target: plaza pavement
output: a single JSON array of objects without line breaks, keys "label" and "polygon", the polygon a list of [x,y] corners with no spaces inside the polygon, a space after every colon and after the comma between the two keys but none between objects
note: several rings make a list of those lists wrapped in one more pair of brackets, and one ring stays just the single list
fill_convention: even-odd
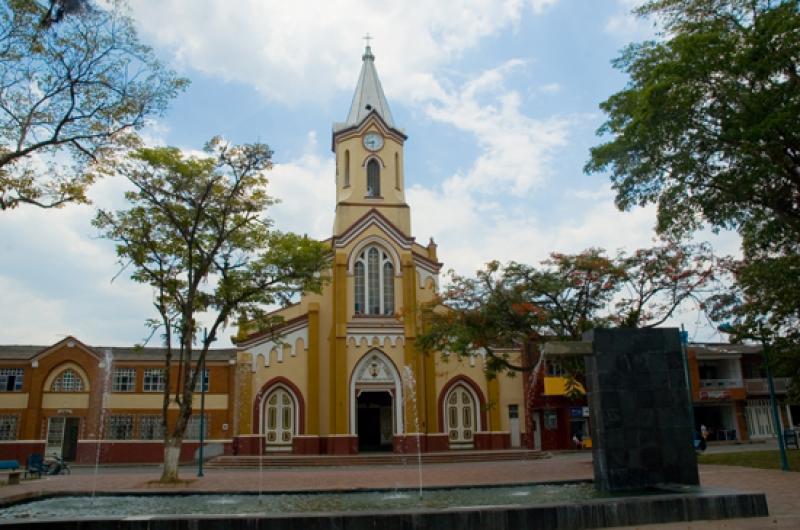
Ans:
[{"label": "plaza pavement", "polygon": [[[262,492],[317,490],[333,490],[414,488],[418,486],[418,470],[416,465],[399,466],[356,466],[350,467],[282,468],[243,470],[207,469],[203,478],[196,477],[197,466],[181,467],[181,478],[188,481],[184,486],[168,487],[151,484],[160,474],[157,466],[101,467],[96,475],[93,468],[76,468],[70,476],[47,477],[23,482],[19,485],[0,487],[0,500],[7,501],[25,496],[58,492],[90,493],[95,490],[99,492],[126,492],[145,493],[159,491]],[[701,484],[706,487],[767,493],[770,517],[721,521],[700,521],[647,526],[642,528],[675,530],[682,529],[800,529],[800,473],[726,466],[704,465],[700,467]],[[591,454],[586,451],[555,453],[549,458],[533,460],[439,464],[423,465],[422,482],[425,487],[543,482],[592,479]]]}]

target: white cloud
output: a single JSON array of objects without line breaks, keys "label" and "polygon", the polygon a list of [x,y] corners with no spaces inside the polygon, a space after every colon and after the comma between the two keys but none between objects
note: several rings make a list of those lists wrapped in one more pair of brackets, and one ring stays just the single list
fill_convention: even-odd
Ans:
[{"label": "white cloud", "polygon": [[560,92],[562,88],[559,83],[550,83],[539,86],[538,89],[539,91],[546,94],[554,94]]},{"label": "white cloud", "polygon": [[306,233],[313,238],[324,239],[330,236],[333,223],[335,192],[335,163],[332,157],[321,157],[317,152],[316,134],[309,132],[308,151],[298,159],[286,163],[276,164],[268,174],[270,183],[270,194],[282,201],[270,208],[268,215],[274,219],[276,228],[283,231]]},{"label": "white cloud", "polygon": [[521,97],[518,91],[507,88],[506,79],[516,70],[524,67],[525,63],[519,60],[510,60],[498,67],[484,72],[460,86],[449,91],[440,87],[438,96],[425,106],[427,116],[437,121],[449,124],[460,130],[473,134],[476,139],[480,153],[472,167],[464,174],[455,175],[449,185],[487,192],[502,192],[507,189],[513,194],[520,195],[541,184],[547,176],[548,164],[555,150],[566,144],[568,120],[558,116],[545,120],[534,120],[522,111]]},{"label": "white cloud", "polygon": [[642,4],[643,0],[617,0],[618,10],[607,20],[604,30],[608,33],[626,41],[649,39],[654,37],[656,29],[653,25],[652,20],[638,17],[631,11]]},{"label": "white cloud", "polygon": [[531,0],[530,4],[519,0],[441,0],[437,2],[422,0],[389,3],[358,0],[291,2],[252,0],[225,2],[209,0],[132,0],[132,10],[146,39],[171,50],[177,62],[208,74],[253,85],[268,98],[290,102],[329,97],[337,89],[350,90],[357,75],[363,42],[358,38],[367,31],[375,37],[373,44],[385,86],[390,87],[389,98],[398,101],[428,88],[426,74],[451,61],[486,37],[516,27],[525,12],[540,13],[558,0]]}]

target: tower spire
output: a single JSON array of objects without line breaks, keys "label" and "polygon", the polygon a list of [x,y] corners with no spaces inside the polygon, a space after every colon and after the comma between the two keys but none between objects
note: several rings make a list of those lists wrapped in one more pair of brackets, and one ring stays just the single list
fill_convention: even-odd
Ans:
[{"label": "tower spire", "polygon": [[368,33],[362,38],[367,42],[362,57],[362,66],[356,89],[346,121],[344,126],[356,126],[373,110],[377,112],[388,126],[395,127],[394,121],[374,64],[375,57],[372,52],[370,42],[373,38]]}]

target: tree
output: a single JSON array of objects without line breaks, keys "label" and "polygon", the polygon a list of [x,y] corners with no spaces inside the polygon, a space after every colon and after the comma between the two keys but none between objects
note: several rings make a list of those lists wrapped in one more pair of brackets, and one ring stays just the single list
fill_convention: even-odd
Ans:
[{"label": "tree", "polygon": [[87,0],[5,0],[0,5],[0,210],[9,210],[26,203],[46,208],[60,206],[70,202],[86,203],[86,188],[110,168],[105,165],[114,161],[119,154],[138,145],[137,131],[145,125],[147,119],[162,114],[170,100],[187,85],[187,80],[177,77],[158,62],[149,48],[139,42],[132,20],[126,16],[120,1],[104,7],[92,7]]},{"label": "tree", "polygon": [[684,303],[691,301],[700,309],[708,298],[720,289],[718,260],[707,243],[688,244],[665,239],[658,245],[649,248],[637,249],[631,255],[619,254],[617,258],[617,267],[623,272],[620,277],[621,291],[615,304],[615,315],[610,318],[621,327],[647,328],[659,326],[668,320]]},{"label": "tree", "polygon": [[597,133],[611,136],[610,140],[592,149],[587,172],[610,171],[617,204],[622,209],[654,202],[658,205],[658,231],[663,232],[686,232],[708,221],[713,227],[737,229],[744,237],[745,248],[789,249],[796,253],[800,230],[800,124],[796,118],[800,112],[800,14],[796,1],[764,0],[650,0],[636,11],[642,16],[657,15],[664,22],[665,37],[659,41],[630,44],[614,62],[614,66],[630,75],[629,84],[600,105],[609,117]]},{"label": "tree", "polygon": [[[230,146],[216,137],[205,146],[208,157],[186,157],[175,147],[139,149],[117,169],[135,186],[126,196],[131,208],[117,212],[99,211],[94,221],[102,236],[115,242],[120,264],[134,268],[131,278],[154,288],[154,303],[159,317],[148,321],[153,330],[162,332],[166,353],[164,371],[166,383],[163,398],[162,423],[165,434],[165,449],[162,482],[178,480],[178,459],[185,430],[192,411],[192,397],[200,372],[191,368],[203,365],[210,345],[228,323],[241,318],[266,326],[270,324],[262,310],[265,305],[285,302],[304,291],[319,291],[323,278],[320,272],[327,263],[329,249],[323,244],[298,235],[273,231],[269,220],[263,217],[263,210],[275,202],[267,193],[264,171],[271,166],[271,152],[265,144]],[[178,405],[178,415],[173,424],[168,423],[167,411],[171,401]],[[201,338],[199,319],[203,315],[212,321]]]},{"label": "tree", "polygon": [[797,295],[800,291],[800,256],[791,255],[751,260],[737,260],[729,258],[722,265],[733,280],[724,291],[710,298],[706,303],[710,317],[717,322],[726,324],[733,330],[732,341],[739,342],[761,336],[770,343],[773,357],[777,362],[777,372],[792,379],[788,394],[791,402],[800,404],[800,299]]},{"label": "tree", "polygon": [[[513,262],[504,267],[497,262],[491,262],[473,278],[452,274],[450,283],[441,295],[424,309],[425,331],[416,341],[424,352],[449,352],[464,356],[471,355],[478,351],[486,354],[486,374],[493,376],[500,371],[525,371],[533,368],[530,364],[516,363],[506,351],[521,348],[528,344],[557,340],[580,340],[584,332],[599,327],[654,327],[665,322],[688,300],[701,304],[715,287],[717,263],[707,244],[692,245],[666,241],[654,247],[636,250],[630,256],[622,252],[609,258],[602,249],[589,249],[575,255],[554,253],[537,267]],[[574,390],[581,370],[580,359],[562,361]]]},{"label": "tree", "polygon": [[[796,118],[800,110],[800,11],[796,0],[649,0],[636,11],[642,16],[656,15],[666,30],[660,41],[630,44],[613,64],[631,76],[627,87],[600,104],[609,117],[598,132],[612,136],[610,140],[592,149],[587,172],[610,170],[618,207],[625,209],[654,202],[658,207],[658,230],[663,233],[686,234],[706,222],[715,228],[735,229],[742,237],[743,260],[729,262],[734,286],[710,304],[713,318],[719,321],[735,320],[741,337],[760,333],[758,323],[796,355],[800,348],[800,337],[795,333],[800,286],[796,281],[800,256],[800,123]],[[793,386],[800,388],[800,370]]]}]

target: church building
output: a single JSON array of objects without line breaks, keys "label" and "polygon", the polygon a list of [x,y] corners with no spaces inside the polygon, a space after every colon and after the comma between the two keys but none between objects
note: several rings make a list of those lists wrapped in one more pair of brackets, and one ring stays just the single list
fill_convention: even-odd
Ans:
[{"label": "church building", "polygon": [[[336,160],[335,218],[329,243],[331,254],[330,280],[319,294],[305,294],[297,303],[275,312],[284,320],[271,334],[241,325],[233,349],[210,350],[181,454],[183,462],[194,458],[202,436],[208,455],[348,454],[378,451],[409,452],[530,447],[540,439],[547,446],[548,437],[526,436],[525,414],[528,376],[486,378],[481,353],[468,358],[418,352],[415,342],[422,325],[418,305],[435,299],[441,267],[434,242],[422,246],[413,238],[410,208],[405,198],[404,146],[407,136],[394,120],[377,74],[372,53],[368,45],[347,120],[333,125],[332,147]],[[57,455],[80,462],[160,462],[163,456],[163,435],[160,424],[164,387],[175,388],[176,382],[164,380],[164,349],[91,346],[71,336],[49,346],[0,346],[0,457],[24,462],[30,453]],[[177,415],[175,404],[168,406],[169,418]],[[200,390],[205,392],[202,422]]]},{"label": "church building", "polygon": [[256,454],[263,435],[264,450],[312,454],[316,453],[343,454],[375,450],[416,451],[418,442],[424,451],[472,448],[496,449],[521,446],[525,428],[519,414],[524,407],[523,377],[486,380],[481,355],[464,360],[420,353],[414,344],[421,325],[418,305],[435,298],[441,267],[434,242],[421,246],[412,234],[411,211],[405,197],[404,146],[407,136],[393,117],[378,76],[373,53],[367,45],[358,81],[346,121],[333,124],[332,147],[336,160],[336,203],[332,235],[328,240],[332,253],[331,281],[320,294],[306,294],[297,304],[276,312],[285,319],[278,338],[267,333],[248,334],[244,326],[238,337],[237,373],[239,401],[237,453]]}]

